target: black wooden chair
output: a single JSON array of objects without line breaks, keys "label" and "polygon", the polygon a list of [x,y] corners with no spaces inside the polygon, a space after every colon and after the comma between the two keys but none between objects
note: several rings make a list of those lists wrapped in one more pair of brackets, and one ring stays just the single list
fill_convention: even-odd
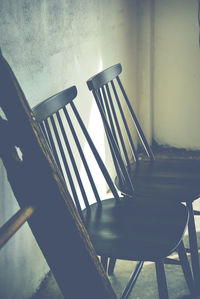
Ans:
[{"label": "black wooden chair", "polygon": [[[32,109],[50,148],[61,171],[71,189],[71,193],[80,216],[84,222],[89,235],[98,255],[101,256],[102,262],[106,257],[128,260],[139,261],[125,289],[121,298],[128,298],[136,280],[142,268],[144,261],[151,261],[155,262],[157,277],[159,296],[160,299],[168,298],[168,294],[164,268],[163,259],[176,250],[178,251],[184,274],[191,293],[193,292],[193,280],[182,239],[188,220],[188,208],[181,204],[175,204],[172,209],[170,205],[166,204],[165,208],[151,205],[144,205],[136,197],[134,201],[125,195],[119,196],[112,180],[91,139],[79,113],[74,103],[74,99],[77,94],[76,87],[71,87],[46,100]],[[100,179],[100,173],[111,190],[112,194],[109,198],[102,200],[100,192],[103,186],[98,186]],[[90,150],[90,156],[85,156],[84,149],[86,142],[89,146]],[[83,165],[84,172],[87,177],[87,184],[84,183],[83,175],[80,170]],[[94,163],[99,168],[98,172],[95,167]]]},{"label": "black wooden chair", "polygon": [[[166,201],[172,204],[184,201],[189,209],[190,216],[189,225],[189,238],[192,263],[196,287],[200,294],[200,269],[199,265],[197,241],[192,202],[198,198],[200,194],[200,161],[174,159],[156,160],[144,134],[134,111],[119,77],[122,70],[121,64],[117,64],[95,75],[87,81],[88,88],[92,91],[101,115],[104,125],[117,175],[115,179],[115,184],[122,193],[134,197],[141,196],[143,202],[153,201],[163,205]],[[135,126],[140,142],[146,153],[147,159],[140,159],[133,139],[131,129]],[[127,116],[124,111],[125,107],[128,112],[132,123],[127,123]],[[115,262],[112,260],[111,273]]]}]

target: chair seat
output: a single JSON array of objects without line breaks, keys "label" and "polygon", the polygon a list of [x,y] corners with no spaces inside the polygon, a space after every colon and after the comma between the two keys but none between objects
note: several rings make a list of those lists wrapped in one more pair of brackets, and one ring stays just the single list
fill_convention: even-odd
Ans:
[{"label": "chair seat", "polygon": [[91,205],[91,211],[89,212],[86,210],[83,211],[86,227],[97,254],[126,260],[145,261],[155,261],[161,258],[161,259],[171,254],[178,245],[182,237],[188,218],[188,210],[184,205],[180,204],[172,206],[168,206],[162,209],[155,208],[151,205],[142,205],[136,201],[125,198],[116,203],[116,199],[111,198],[103,201],[101,207],[96,204]]},{"label": "chair seat", "polygon": [[[191,202],[200,197],[200,161],[188,160],[181,161],[179,160],[166,160],[146,161],[144,160],[137,163],[131,164],[131,168],[126,168],[130,175],[131,180],[134,188],[134,192],[135,196],[149,197],[155,201],[158,199],[158,204],[160,201],[160,199],[170,201],[175,203],[182,202]],[[118,176],[115,179],[115,183],[118,188],[122,193],[126,194],[133,195],[132,191],[128,188],[126,184],[120,184]]]},{"label": "chair seat", "polygon": [[132,163],[131,165],[130,172],[135,175],[138,176],[145,176],[162,177],[166,178],[167,177],[173,178],[173,180],[178,180],[183,179],[195,182],[200,182],[200,162],[199,160],[189,159],[160,159],[155,161],[147,160],[140,160],[136,163]]},{"label": "chair seat", "polygon": [[152,178],[148,177],[138,178],[134,178],[132,181],[134,188],[134,193],[129,189],[127,185],[118,184],[120,183],[116,176],[115,182],[117,187],[123,194],[127,194],[133,197],[142,196],[142,201],[149,200],[153,203],[157,202],[160,206],[165,202],[177,203],[184,202],[192,202],[196,199],[200,197],[200,189],[197,185],[189,184],[189,182],[181,183],[171,182],[171,180],[165,180],[161,178]]}]

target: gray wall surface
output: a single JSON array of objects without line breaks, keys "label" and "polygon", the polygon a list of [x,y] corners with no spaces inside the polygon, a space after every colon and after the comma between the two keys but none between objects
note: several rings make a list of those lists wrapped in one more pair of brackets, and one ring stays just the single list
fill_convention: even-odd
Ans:
[{"label": "gray wall surface", "polygon": [[199,37],[198,12],[198,0],[164,0],[166,1],[155,0],[155,13],[154,26],[155,30],[154,35],[154,60],[152,73],[153,75],[153,87],[152,91],[153,95],[153,116],[154,138],[159,144],[189,149],[200,149],[200,140],[199,136],[200,120],[199,116],[200,106],[200,102],[199,98],[200,92],[200,60]]},{"label": "gray wall surface", "polygon": [[[124,76],[129,92],[136,90],[135,70],[138,66],[136,57],[138,32],[137,27],[137,1],[129,0],[43,0],[39,1],[35,0],[0,0],[0,46],[5,57],[12,68],[29,102],[31,107],[48,97],[72,85],[77,85],[79,92],[77,103],[84,119],[101,152],[105,152],[104,145],[99,146],[99,139],[104,138],[100,130],[96,110],[93,104],[92,97],[87,88],[85,82],[88,78],[97,72],[113,64],[121,62],[126,71]],[[29,298],[35,291],[49,269],[27,225],[25,225],[7,245],[0,251],[0,298],[9,299],[22,299]],[[4,167],[0,163],[0,217],[1,225],[19,208],[8,184]]]},{"label": "gray wall surface", "polygon": [[198,0],[144,0],[139,2],[138,9],[138,45],[137,56],[138,60],[137,77],[137,92],[133,92],[137,99],[138,113],[144,130],[150,142],[153,137],[159,145],[195,150],[200,149],[200,140],[198,132],[200,127],[200,120],[199,116],[200,106],[199,96],[200,92],[200,60],[198,12]]}]

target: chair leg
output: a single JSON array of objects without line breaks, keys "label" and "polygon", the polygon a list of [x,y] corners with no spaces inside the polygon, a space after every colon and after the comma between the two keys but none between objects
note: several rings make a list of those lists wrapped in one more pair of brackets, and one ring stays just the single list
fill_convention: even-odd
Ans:
[{"label": "chair leg", "polygon": [[159,296],[160,299],[169,299],[168,292],[167,284],[166,279],[164,267],[164,265],[163,261],[157,261],[156,263],[155,261],[156,272],[158,288]]},{"label": "chair leg", "polygon": [[101,256],[101,262],[105,271],[106,273],[107,271],[108,257],[104,256]]},{"label": "chair leg", "polygon": [[181,264],[184,275],[186,281],[191,294],[194,294],[194,283],[190,266],[187,256],[186,251],[184,246],[183,241],[182,241],[177,249]]},{"label": "chair leg", "polygon": [[122,294],[121,299],[127,299],[129,296],[140,273],[142,269],[144,262],[145,261],[139,261],[137,264],[137,265],[133,273],[130,278],[128,283]]},{"label": "chair leg", "polygon": [[191,258],[193,275],[194,280],[195,290],[198,295],[200,294],[200,269],[198,251],[197,238],[195,225],[193,208],[192,205],[192,203],[187,203],[187,206],[189,210],[189,222],[188,224],[189,240],[191,254]]},{"label": "chair leg", "polygon": [[109,276],[113,275],[114,269],[116,263],[116,259],[114,258],[110,258],[109,264],[108,267],[108,274]]}]

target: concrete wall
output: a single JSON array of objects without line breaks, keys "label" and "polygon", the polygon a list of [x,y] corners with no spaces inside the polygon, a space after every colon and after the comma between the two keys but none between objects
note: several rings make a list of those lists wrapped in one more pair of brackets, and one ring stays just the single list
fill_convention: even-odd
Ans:
[{"label": "concrete wall", "polygon": [[150,143],[153,137],[157,143],[161,145],[165,145],[173,147],[191,149],[200,149],[200,139],[198,133],[200,125],[199,117],[200,105],[199,97],[200,91],[199,79],[200,77],[200,62],[198,12],[198,0],[144,0],[138,2],[138,40],[137,59],[138,63],[137,72],[137,92],[133,94],[137,97],[138,115],[145,133]]},{"label": "concrete wall", "polygon": [[[125,72],[124,79],[129,87],[128,93],[136,90],[136,83],[135,70],[137,66],[136,52],[137,48],[137,1],[131,0],[87,0],[83,1],[77,0],[43,0],[39,1],[15,0],[0,0],[0,44],[3,53],[14,71],[31,106],[35,105],[44,99],[74,84],[78,86],[80,99],[78,105],[81,110],[85,120],[95,138],[97,143],[100,136],[99,127],[93,124],[98,121],[92,99],[84,81],[97,72],[115,63],[122,62]],[[0,253],[0,298],[10,299],[15,298],[29,298],[37,288],[40,282],[48,271],[48,267],[28,227],[26,225],[4,248]],[[0,215],[1,224],[18,209],[16,202],[8,184],[5,171],[2,164],[0,164],[0,196],[1,200]],[[105,151],[104,147],[100,146],[101,151]]]},{"label": "concrete wall", "polygon": [[[29,226],[26,223],[7,244],[0,250],[0,298],[10,299],[21,298],[29,298],[33,294],[43,278],[48,271],[48,267],[38,246],[30,230]],[[19,208],[6,177],[6,172],[1,160],[0,161],[0,196],[1,200],[0,211],[0,226],[4,224]]]},{"label": "concrete wall", "polygon": [[200,149],[200,139],[199,135],[200,121],[199,115],[200,107],[200,102],[199,98],[200,94],[200,51],[198,41],[199,36],[198,15],[198,0],[155,0],[155,23],[154,50],[153,87],[153,118],[154,138],[159,144],[173,146],[180,148]]},{"label": "concrete wall", "polygon": [[152,72],[153,66],[153,48],[154,16],[154,2],[151,0],[144,0],[138,2],[138,27],[137,50],[137,70],[136,68],[137,76],[136,78],[137,82],[137,89],[134,93],[134,96],[137,100],[137,105],[138,117],[145,134],[149,143],[151,144],[153,131],[152,124],[153,126],[152,119],[153,114],[152,107],[153,96],[152,91],[152,80],[153,76]]}]

